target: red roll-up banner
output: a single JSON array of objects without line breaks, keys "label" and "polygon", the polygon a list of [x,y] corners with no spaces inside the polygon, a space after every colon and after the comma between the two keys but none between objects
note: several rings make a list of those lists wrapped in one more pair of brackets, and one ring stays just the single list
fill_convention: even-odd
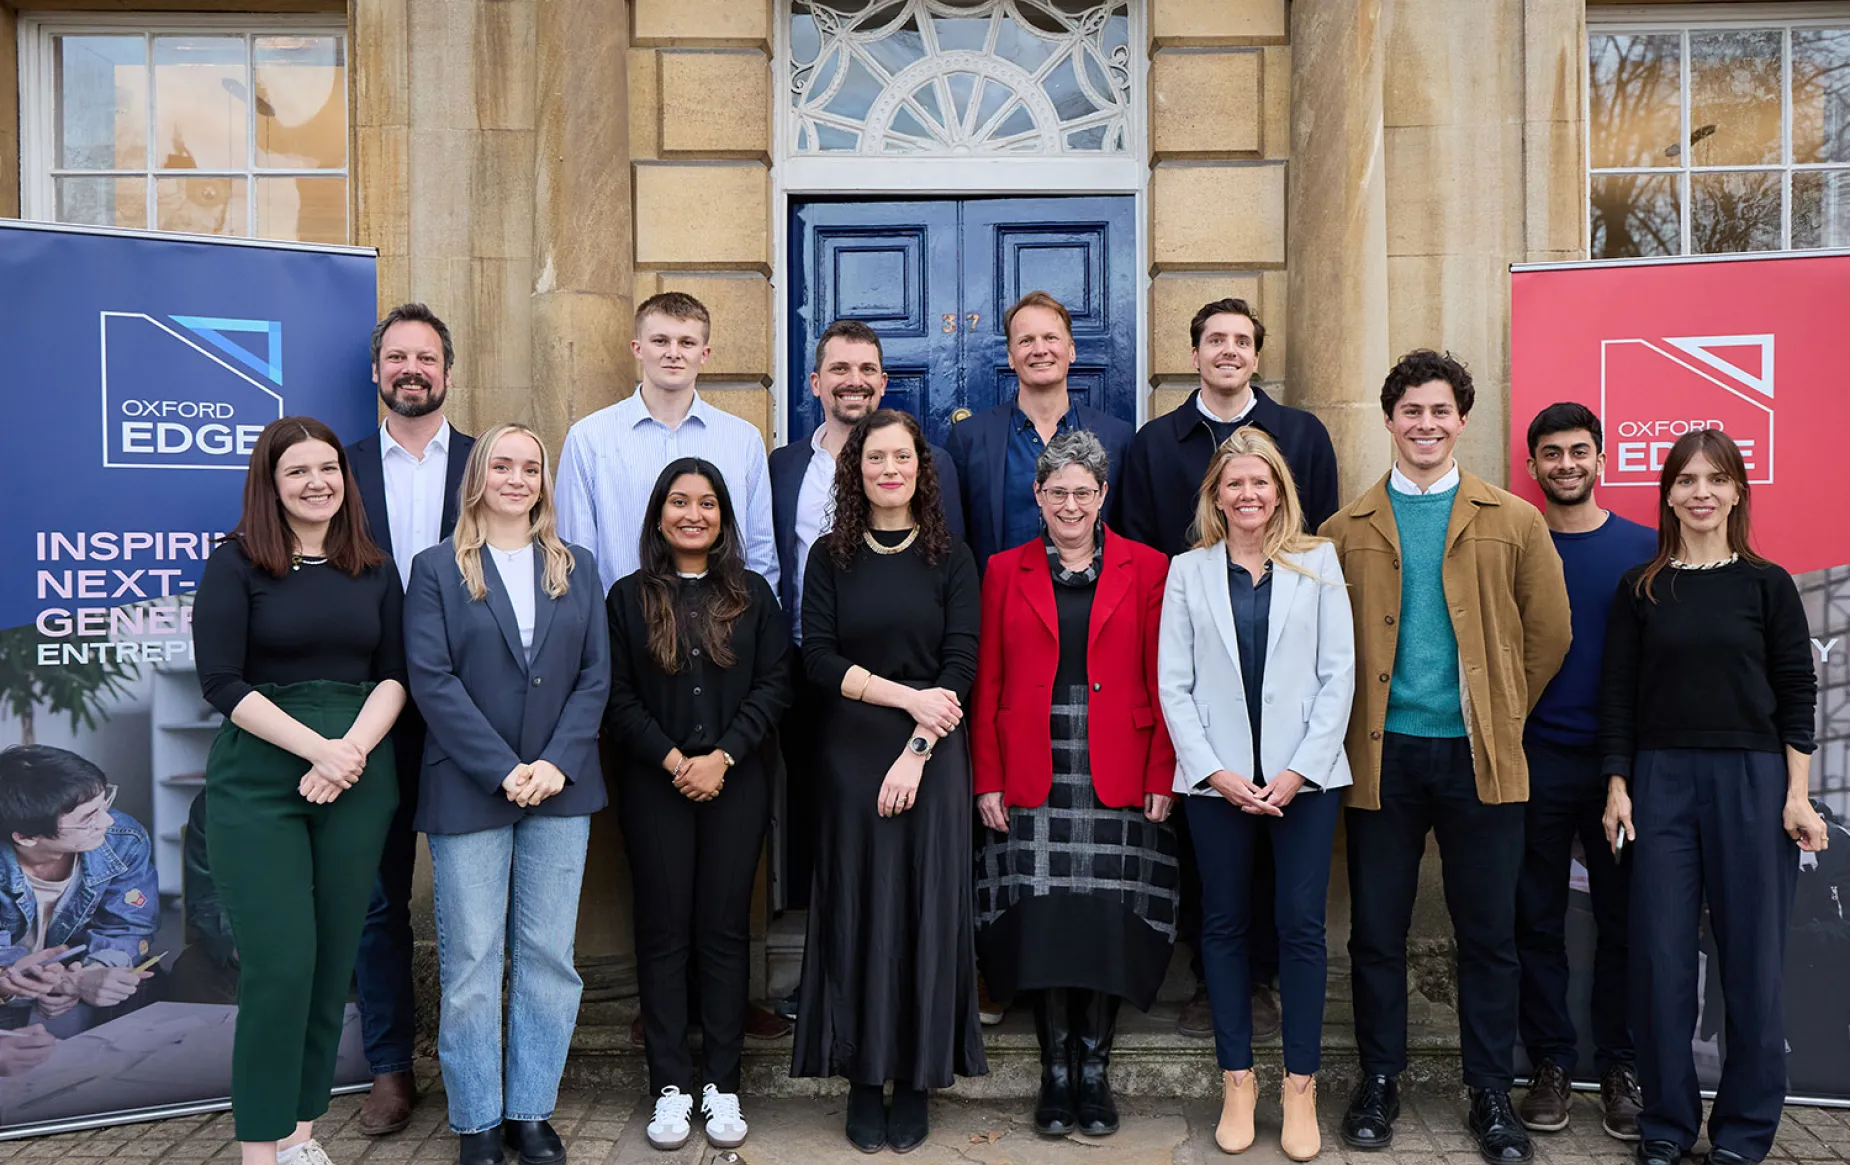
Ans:
[{"label": "red roll-up banner", "polygon": [[[1805,600],[1819,679],[1818,750],[1812,761],[1812,793],[1833,819],[1831,848],[1821,855],[1794,855],[1801,871],[1788,942],[1784,1001],[1789,1098],[1850,1103],[1850,870],[1850,742],[1850,432],[1850,251],[1520,266],[1512,268],[1510,455],[1512,489],[1540,506],[1543,498],[1527,469],[1527,424],[1540,410],[1560,400],[1584,403],[1602,418],[1606,463],[1597,494],[1600,505],[1654,529],[1657,525],[1657,486],[1665,455],[1678,437],[1695,428],[1720,428],[1739,444],[1749,470],[1756,549],[1794,574]],[[1584,868],[1577,862],[1569,938],[1583,1076],[1592,1065],[1586,995],[1594,956]],[[1723,1025],[1714,941],[1704,926],[1701,1007],[1693,1044],[1705,1089],[1718,1083]]]}]

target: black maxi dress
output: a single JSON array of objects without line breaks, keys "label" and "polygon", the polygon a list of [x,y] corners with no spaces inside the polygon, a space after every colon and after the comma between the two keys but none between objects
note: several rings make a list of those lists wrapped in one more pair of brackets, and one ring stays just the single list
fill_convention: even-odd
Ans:
[{"label": "black maxi dress", "polygon": [[[842,1076],[859,1085],[896,1081],[918,1088],[946,1088],[955,1076],[987,1073],[978,1020],[972,889],[973,802],[967,731],[961,727],[940,741],[924,770],[914,807],[890,819],[878,816],[877,793],[914,729],[908,713],[841,697],[841,682],[852,665],[914,688],[945,687],[967,704],[976,669],[981,586],[970,550],[959,543],[938,563],[928,563],[917,543],[890,555],[859,547],[850,569],[838,568],[826,538],[813,547],[805,576],[802,649],[807,674],[824,695],[817,772],[820,825],[792,1067],[794,1077]],[[874,532],[884,548],[901,544],[906,532]]]}]

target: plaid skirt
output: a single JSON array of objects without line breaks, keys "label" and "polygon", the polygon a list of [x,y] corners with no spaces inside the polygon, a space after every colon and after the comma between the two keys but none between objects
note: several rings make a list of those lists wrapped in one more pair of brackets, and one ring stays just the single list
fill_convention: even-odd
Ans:
[{"label": "plaid skirt", "polygon": [[1089,768],[1087,689],[1081,684],[1056,689],[1051,715],[1054,781],[1043,805],[1010,808],[1008,834],[985,830],[977,859],[976,902],[979,956],[992,993],[1004,998],[1018,990],[1071,987],[1108,991],[1147,1008],[1161,983],[1176,934],[1181,876],[1178,839],[1170,824],[1150,822],[1140,808],[1107,807],[1098,800]]}]

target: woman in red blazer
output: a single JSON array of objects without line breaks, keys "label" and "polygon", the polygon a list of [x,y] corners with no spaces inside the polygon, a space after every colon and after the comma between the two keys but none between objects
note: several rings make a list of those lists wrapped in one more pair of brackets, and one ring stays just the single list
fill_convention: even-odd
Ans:
[{"label": "woman in red blazer", "polygon": [[972,698],[971,741],[978,812],[987,829],[977,868],[978,956],[995,998],[1031,995],[1044,1070],[1035,1126],[1043,1135],[1108,1135],[1119,1126],[1106,1070],[1121,999],[1147,1010],[1161,985],[1174,939],[1180,877],[1177,839],[1168,823],[1176,760],[1161,713],[1157,685],[1158,633],[1168,562],[1162,553],[1107,531],[1100,519],[1107,483],[1107,455],[1097,436],[1081,431],[1055,437],[1037,463],[1035,492],[1047,528],[1040,539],[993,556],[986,567],[978,674]]}]

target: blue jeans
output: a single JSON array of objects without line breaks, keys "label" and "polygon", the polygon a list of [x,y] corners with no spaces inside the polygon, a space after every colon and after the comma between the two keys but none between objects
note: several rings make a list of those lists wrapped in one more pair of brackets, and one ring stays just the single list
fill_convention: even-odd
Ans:
[{"label": "blue jeans", "polygon": [[1327,970],[1325,911],[1335,828],[1343,795],[1338,791],[1316,791],[1306,786],[1277,817],[1249,815],[1218,795],[1184,797],[1184,810],[1196,843],[1202,906],[1201,954],[1215,1030],[1217,1062],[1223,1070],[1238,1071],[1252,1068],[1250,931],[1256,912],[1251,898],[1258,883],[1255,866],[1262,837],[1269,835],[1269,859],[1273,868],[1284,1064],[1290,1074],[1311,1075],[1319,1070]]},{"label": "blue jeans", "polygon": [[[583,988],[572,959],[589,830],[589,818],[528,816],[514,826],[459,835],[430,835],[442,993],[439,1050],[452,1130],[461,1135],[490,1130],[507,1120],[546,1120],[552,1115]],[[508,964],[507,1040],[502,1039],[503,962]]]}]

